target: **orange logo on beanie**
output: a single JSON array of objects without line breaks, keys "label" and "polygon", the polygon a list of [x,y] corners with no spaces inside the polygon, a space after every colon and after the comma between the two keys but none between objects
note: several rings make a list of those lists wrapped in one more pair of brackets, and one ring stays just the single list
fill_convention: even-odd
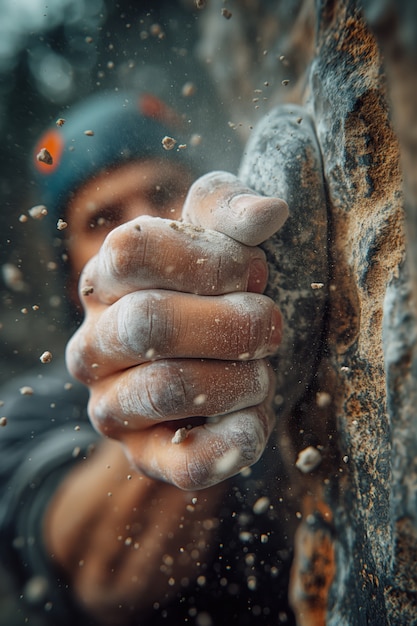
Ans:
[{"label": "orange logo on beanie", "polygon": [[60,163],[64,147],[64,141],[60,132],[56,129],[52,129],[45,132],[38,142],[35,148],[33,157],[36,168],[40,173],[46,175],[50,174],[56,170]]}]

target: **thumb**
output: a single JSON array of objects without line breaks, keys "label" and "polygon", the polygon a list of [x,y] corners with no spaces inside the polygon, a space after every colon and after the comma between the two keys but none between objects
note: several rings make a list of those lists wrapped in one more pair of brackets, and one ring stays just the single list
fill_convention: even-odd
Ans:
[{"label": "thumb", "polygon": [[184,206],[182,216],[184,220],[192,224],[220,232],[243,244],[250,246],[256,246],[266,240],[282,227],[289,214],[288,207],[285,201],[278,198],[261,196],[246,186],[235,176],[226,172],[216,171],[205,175],[195,181],[188,193]]}]

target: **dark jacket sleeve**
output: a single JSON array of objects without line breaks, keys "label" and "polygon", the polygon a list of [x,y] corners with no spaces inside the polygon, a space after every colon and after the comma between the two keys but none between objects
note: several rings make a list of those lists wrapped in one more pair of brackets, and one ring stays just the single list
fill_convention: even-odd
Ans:
[{"label": "dark jacket sleeve", "polygon": [[98,436],[89,424],[86,414],[88,395],[84,388],[70,379],[63,366],[52,365],[14,380],[0,390],[1,413],[8,421],[0,430],[0,556],[2,566],[16,592],[12,619],[8,624],[23,624],[28,617],[36,615],[41,624],[73,623],[75,607],[68,607],[72,600],[66,584],[45,551],[42,539],[43,517],[49,501],[58,486],[72,467],[88,455]]}]

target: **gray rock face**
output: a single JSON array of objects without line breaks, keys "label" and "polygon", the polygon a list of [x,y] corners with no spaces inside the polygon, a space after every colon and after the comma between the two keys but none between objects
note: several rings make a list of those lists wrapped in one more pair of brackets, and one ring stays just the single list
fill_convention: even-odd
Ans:
[{"label": "gray rock face", "polygon": [[[341,456],[348,460],[346,470],[337,480],[337,497],[326,498],[335,514],[336,544],[336,563],[335,578],[329,595],[328,624],[415,624],[417,607],[415,593],[417,577],[415,565],[416,543],[416,508],[415,494],[416,417],[414,351],[416,322],[410,306],[411,288],[405,257],[404,217],[399,145],[392,126],[381,57],[374,38],[354,2],[340,2],[330,19],[325,9],[320,16],[319,48],[311,70],[311,101],[324,160],[325,179],[328,187],[332,224],[331,269],[335,291],[331,292],[328,344],[338,390],[335,412]],[[338,317],[348,331],[340,332]]]},{"label": "gray rock face", "polygon": [[307,389],[322,345],[325,307],[328,285],[327,234],[327,209],[320,151],[311,118],[306,109],[295,105],[280,106],[266,116],[258,126],[247,145],[239,176],[249,186],[265,195],[282,197],[290,206],[290,216],[283,228],[263,245],[269,262],[270,272],[267,294],[279,303],[284,321],[284,336],[275,365],[277,381],[276,396],[276,408],[279,419],[285,416]]},{"label": "gray rock face", "polygon": [[405,264],[400,275],[387,286],[384,305],[383,342],[387,385],[387,410],[389,421],[391,452],[390,458],[391,466],[390,494],[388,511],[391,530],[387,576],[389,583],[387,598],[391,623],[415,623],[417,612],[417,575],[416,571],[417,555],[417,406],[416,364],[417,329],[415,317],[412,315],[410,282],[408,269]]},{"label": "gray rock face", "polygon": [[[365,18],[356,0],[327,0],[316,4],[316,43],[304,96],[305,108],[276,109],[267,115],[256,128],[248,144],[240,175],[260,193],[281,195],[288,201],[292,215],[282,232],[264,245],[272,268],[268,293],[280,303],[286,323],[286,338],[277,360],[277,447],[287,466],[289,485],[301,520],[294,538],[295,555],[289,593],[299,625],[370,626],[417,624],[417,323],[416,318],[417,234],[417,79],[415,2],[364,0]],[[321,452],[322,463],[303,475],[295,468],[297,453],[311,445]],[[322,291],[311,290],[311,282],[324,282]]]}]

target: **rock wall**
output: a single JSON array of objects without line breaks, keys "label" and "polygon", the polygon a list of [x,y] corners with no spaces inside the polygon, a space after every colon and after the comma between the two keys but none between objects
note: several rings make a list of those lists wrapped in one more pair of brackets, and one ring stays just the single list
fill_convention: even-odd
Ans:
[{"label": "rock wall", "polygon": [[[254,89],[257,75],[275,86],[275,95],[265,107],[290,100],[304,106],[312,121],[322,159],[322,202],[327,211],[327,227],[316,204],[320,196],[318,163],[311,168],[310,193],[305,191],[303,170],[286,164],[289,159],[307,162],[305,149],[286,130],[277,138],[275,117],[267,118],[257,126],[247,148],[241,174],[261,192],[274,193],[282,189],[282,179],[291,174],[304,192],[305,220],[297,207],[295,225],[287,227],[272,246],[279,251],[272,261],[270,292],[282,299],[290,340],[278,360],[278,398],[290,397],[291,409],[277,405],[277,446],[288,467],[288,494],[289,528],[299,520],[294,539],[295,553],[289,592],[299,626],[321,625],[344,626],[417,624],[417,402],[416,317],[412,297],[416,292],[417,246],[417,52],[416,4],[403,1],[364,0],[365,14],[356,0],[323,0],[315,4],[315,46],[310,48],[306,37],[291,84],[283,86],[283,70],[277,50],[307,34],[305,15],[311,15],[312,2],[299,3],[291,25],[293,35],[284,37],[279,27],[288,3],[266,1],[258,27],[257,50],[268,42],[276,63],[259,60],[257,70],[247,52],[247,68],[228,66],[235,79],[244,75]],[[323,258],[328,262],[324,288],[326,300],[317,302],[324,321],[322,340],[317,347],[318,319],[312,312],[303,315],[297,306],[288,308],[283,274],[290,272],[293,290],[302,292],[319,266],[323,277]],[[309,446],[319,451],[322,462],[310,472],[296,468],[297,453]],[[239,36],[243,38],[242,22],[256,22],[259,2],[233,8]],[[311,322],[306,344],[311,348],[309,359],[292,337],[300,328],[303,338],[308,314]],[[229,94],[229,105],[238,120],[244,108],[241,101],[236,106],[236,95]],[[310,256],[299,248],[302,240],[310,249]],[[275,24],[275,40],[265,23]],[[247,94],[245,116],[251,117]],[[291,371],[289,377],[282,376],[282,369]],[[315,294],[305,292],[310,303]]]},{"label": "rock wall", "polygon": [[[393,422],[401,408],[387,393],[386,358],[397,360],[392,350],[399,337],[387,320],[383,339],[384,304],[393,298],[387,294],[404,282],[405,254],[402,184],[398,141],[391,126],[386,84],[379,49],[354,2],[325,3],[319,16],[318,48],[311,70],[311,102],[323,156],[325,180],[328,188],[331,229],[329,320],[327,343],[330,357],[319,368],[324,383],[336,389],[332,413],[336,423],[342,464],[335,468],[340,474],[331,480],[336,492],[323,496],[334,514],[336,573],[329,595],[327,624],[381,624],[411,623],[417,607],[411,603],[407,620],[407,602],[401,602],[401,613],[397,615],[393,600],[399,590],[399,574],[395,553],[397,516],[392,499],[398,477],[393,471],[398,451],[393,446]],[[403,449],[404,461],[409,454]]]}]

